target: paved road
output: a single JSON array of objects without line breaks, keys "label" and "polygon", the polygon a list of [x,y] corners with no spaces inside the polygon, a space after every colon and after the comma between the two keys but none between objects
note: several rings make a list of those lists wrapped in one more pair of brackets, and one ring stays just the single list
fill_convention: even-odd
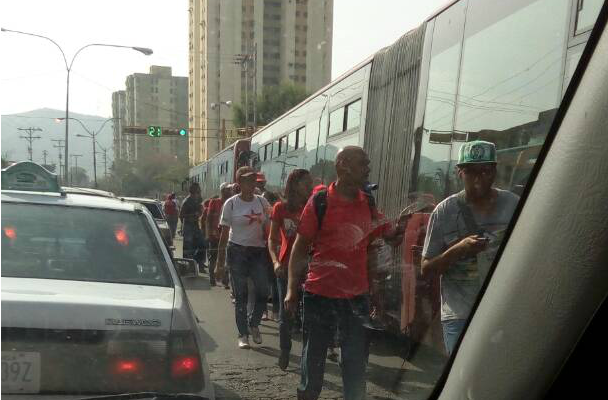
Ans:
[{"label": "paved road", "polygon": [[[276,364],[279,352],[278,323],[270,321],[263,321],[260,330],[262,334],[263,342],[260,346],[253,343],[251,350],[242,350],[237,348],[237,334],[234,316],[234,308],[229,296],[229,292],[222,287],[210,287],[208,275],[204,273],[199,277],[186,280],[187,293],[199,320],[205,343],[205,350],[211,371],[211,378],[215,385],[217,398],[234,400],[239,399],[257,400],[268,399],[295,399],[295,393],[300,374],[301,336],[295,337],[289,366],[286,371],[281,371]],[[369,399],[423,399],[427,397],[439,371],[440,360],[418,362],[414,365],[399,356],[400,344],[395,341],[383,337],[375,339],[372,345],[368,372],[368,382],[367,386]],[[341,371],[338,364],[328,360],[326,367],[324,388],[320,399],[342,399]],[[181,241],[176,241],[177,254],[181,254]]]}]

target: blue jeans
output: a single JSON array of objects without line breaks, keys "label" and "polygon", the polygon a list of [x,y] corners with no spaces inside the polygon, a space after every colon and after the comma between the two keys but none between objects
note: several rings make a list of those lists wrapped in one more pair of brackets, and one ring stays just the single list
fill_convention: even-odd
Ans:
[{"label": "blue jeans", "polygon": [[366,399],[366,387],[365,374],[369,342],[367,329],[363,326],[364,321],[369,318],[369,299],[367,295],[358,296],[352,299],[339,299],[329,298],[305,292],[303,296],[304,306],[303,318],[304,334],[301,367],[301,380],[298,390],[298,400],[317,400],[321,392],[328,346],[333,339],[337,328],[340,336],[342,376],[345,400],[355,400]]},{"label": "blue jeans", "polygon": [[292,327],[294,322],[294,318],[288,314],[284,307],[284,302],[287,290],[287,279],[277,277],[276,282],[278,290],[279,302],[279,327],[280,349],[284,351],[290,351],[292,346]]},{"label": "blue jeans", "polygon": [[455,346],[459,339],[466,323],[466,319],[455,319],[451,320],[442,321],[443,333],[444,341],[446,350],[450,356],[453,351]]},{"label": "blue jeans", "polygon": [[[254,247],[242,246],[229,242],[227,249],[227,256],[226,260],[231,272],[231,277],[235,299],[235,316],[239,337],[248,336],[249,333],[248,326],[257,327],[260,323],[262,315],[265,309],[268,296],[267,262],[268,258],[267,254],[268,250],[266,247]],[[248,291],[247,280],[248,276],[252,279],[254,284],[256,301],[250,316],[247,315],[247,307]]]}]

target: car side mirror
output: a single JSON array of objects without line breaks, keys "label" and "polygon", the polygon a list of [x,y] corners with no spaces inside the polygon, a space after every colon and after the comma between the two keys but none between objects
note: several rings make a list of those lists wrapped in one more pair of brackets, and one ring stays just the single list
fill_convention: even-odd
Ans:
[{"label": "car side mirror", "polygon": [[198,267],[198,263],[193,259],[179,258],[174,259],[174,264],[176,268],[178,274],[182,277],[198,277],[199,273]]}]

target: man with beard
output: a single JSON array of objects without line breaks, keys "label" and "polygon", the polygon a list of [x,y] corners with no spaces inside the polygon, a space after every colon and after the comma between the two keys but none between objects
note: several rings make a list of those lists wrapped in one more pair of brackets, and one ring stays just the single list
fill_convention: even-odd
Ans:
[{"label": "man with beard", "polygon": [[435,273],[440,276],[441,306],[441,318],[446,351],[451,354],[463,330],[479,291],[495,256],[504,234],[519,200],[518,196],[510,192],[492,187],[497,173],[496,149],[494,144],[486,141],[471,141],[463,144],[459,152],[457,172],[464,185],[464,190],[447,198],[437,205],[430,218],[422,254],[422,274]]}]

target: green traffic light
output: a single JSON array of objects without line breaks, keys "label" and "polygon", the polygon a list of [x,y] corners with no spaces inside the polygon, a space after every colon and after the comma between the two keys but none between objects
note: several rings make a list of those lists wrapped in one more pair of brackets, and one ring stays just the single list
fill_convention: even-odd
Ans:
[{"label": "green traffic light", "polygon": [[183,136],[187,135],[187,131],[186,129],[182,129],[179,131],[179,135]]}]

